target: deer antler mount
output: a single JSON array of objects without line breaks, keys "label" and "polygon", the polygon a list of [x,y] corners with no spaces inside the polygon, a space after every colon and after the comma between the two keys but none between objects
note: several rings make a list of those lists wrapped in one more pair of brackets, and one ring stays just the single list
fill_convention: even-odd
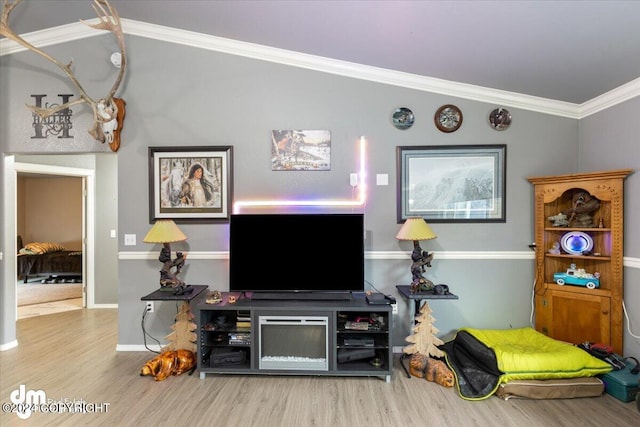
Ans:
[{"label": "deer antler mount", "polygon": [[93,29],[109,31],[115,35],[121,54],[121,64],[116,80],[108,94],[102,98],[95,100],[88,95],[72,71],[72,62],[65,64],[25,40],[13,31],[8,24],[11,11],[23,0],[4,0],[2,14],[0,21],[0,34],[5,37],[38,54],[54,64],[64,72],[79,92],[79,98],[51,108],[42,108],[31,105],[26,105],[42,118],[44,118],[77,104],[86,103],[92,108],[94,121],[88,132],[94,138],[102,143],[107,142],[113,152],[117,152],[120,146],[120,133],[123,124],[125,112],[125,102],[121,99],[114,97],[122,81],[126,67],[126,50],[121,22],[116,10],[105,0],[93,0],[93,8],[99,19],[98,23],[93,24],[80,20]]}]

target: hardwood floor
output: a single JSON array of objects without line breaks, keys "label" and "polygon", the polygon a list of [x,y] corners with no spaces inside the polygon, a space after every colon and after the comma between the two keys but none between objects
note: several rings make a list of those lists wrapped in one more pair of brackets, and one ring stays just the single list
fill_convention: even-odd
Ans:
[{"label": "hardwood floor", "polygon": [[[33,304],[17,306],[17,315],[18,319],[45,315],[73,310],[78,310],[84,308],[82,298],[72,298],[68,299],[44,302]],[[28,280],[29,283],[39,284],[43,277],[35,277]],[[16,287],[20,293],[20,285],[23,284],[23,279],[19,278],[16,283]]]},{"label": "hardwood floor", "polygon": [[38,304],[34,304],[22,306],[18,306],[18,319],[22,319],[32,317],[53,314],[73,310],[83,309],[83,302],[82,298],[77,298],[73,299],[69,299],[58,301],[47,302]]},{"label": "hardwood floor", "polygon": [[[102,412],[82,414],[33,413],[28,420],[20,420],[15,414],[2,412],[0,422],[1,426],[81,426],[346,426],[351,427],[404,426],[639,426],[640,418],[635,402],[625,404],[607,394],[596,398],[539,401],[516,399],[505,401],[495,397],[480,401],[464,401],[455,391],[418,378],[406,378],[397,361],[391,384],[376,378],[290,376],[209,376],[200,381],[197,371],[193,376],[183,375],[156,383],[151,377],[139,377],[140,367],[155,354],[147,352],[116,352],[118,327],[116,309],[84,309],[19,320],[17,325],[18,347],[0,353],[0,402],[10,403],[10,394],[23,384],[26,390],[43,390],[51,400],[83,400],[90,404],[104,404]],[[139,328],[139,323],[132,322],[128,327]]]}]

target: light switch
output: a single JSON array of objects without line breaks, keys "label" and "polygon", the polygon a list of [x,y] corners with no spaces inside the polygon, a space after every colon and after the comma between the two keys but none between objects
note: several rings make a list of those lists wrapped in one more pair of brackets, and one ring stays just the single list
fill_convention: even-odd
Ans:
[{"label": "light switch", "polygon": [[136,245],[136,235],[134,234],[125,234],[124,237],[124,244],[125,246],[129,246]]},{"label": "light switch", "polygon": [[376,184],[379,186],[384,186],[388,185],[388,174],[377,174],[376,177]]}]

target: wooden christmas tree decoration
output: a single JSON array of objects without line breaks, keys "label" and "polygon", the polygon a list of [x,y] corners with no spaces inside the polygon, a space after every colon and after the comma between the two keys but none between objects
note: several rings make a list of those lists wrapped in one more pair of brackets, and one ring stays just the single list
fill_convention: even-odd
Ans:
[{"label": "wooden christmas tree decoration", "polygon": [[426,379],[446,387],[452,387],[455,381],[453,374],[443,361],[435,359],[430,356],[440,358],[445,355],[437,346],[445,343],[435,335],[440,331],[432,325],[436,319],[431,315],[432,311],[426,301],[421,308],[420,313],[415,319],[416,323],[413,329],[413,334],[404,339],[411,344],[403,348],[403,353],[412,355],[410,362],[410,371],[413,376]]},{"label": "wooden christmas tree decoration", "polygon": [[195,316],[193,314],[190,310],[190,306],[187,302],[183,302],[179,309],[179,311],[175,318],[175,322],[170,328],[174,331],[164,338],[170,343],[161,350],[164,351],[188,350],[195,353],[197,349],[197,335],[196,333],[197,325],[192,321]]},{"label": "wooden christmas tree decoration", "polygon": [[432,325],[436,319],[431,314],[432,312],[426,300],[420,310],[420,314],[415,317],[416,323],[412,330],[413,334],[404,339],[411,344],[403,348],[404,354],[412,354],[419,353],[426,356],[443,357],[444,353],[437,347],[445,343],[435,335],[440,331]]}]

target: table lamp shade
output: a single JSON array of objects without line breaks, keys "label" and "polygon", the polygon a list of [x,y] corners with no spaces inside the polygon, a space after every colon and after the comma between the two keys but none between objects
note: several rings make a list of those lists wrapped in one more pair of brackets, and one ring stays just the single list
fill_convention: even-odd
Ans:
[{"label": "table lamp shade", "polygon": [[395,239],[402,240],[416,241],[433,239],[437,237],[429,225],[425,221],[422,217],[409,217],[405,222],[397,234]]},{"label": "table lamp shade", "polygon": [[142,242],[149,243],[168,243],[179,242],[187,240],[186,236],[178,227],[173,220],[167,219],[161,219],[156,221],[151,229],[144,238]]}]

